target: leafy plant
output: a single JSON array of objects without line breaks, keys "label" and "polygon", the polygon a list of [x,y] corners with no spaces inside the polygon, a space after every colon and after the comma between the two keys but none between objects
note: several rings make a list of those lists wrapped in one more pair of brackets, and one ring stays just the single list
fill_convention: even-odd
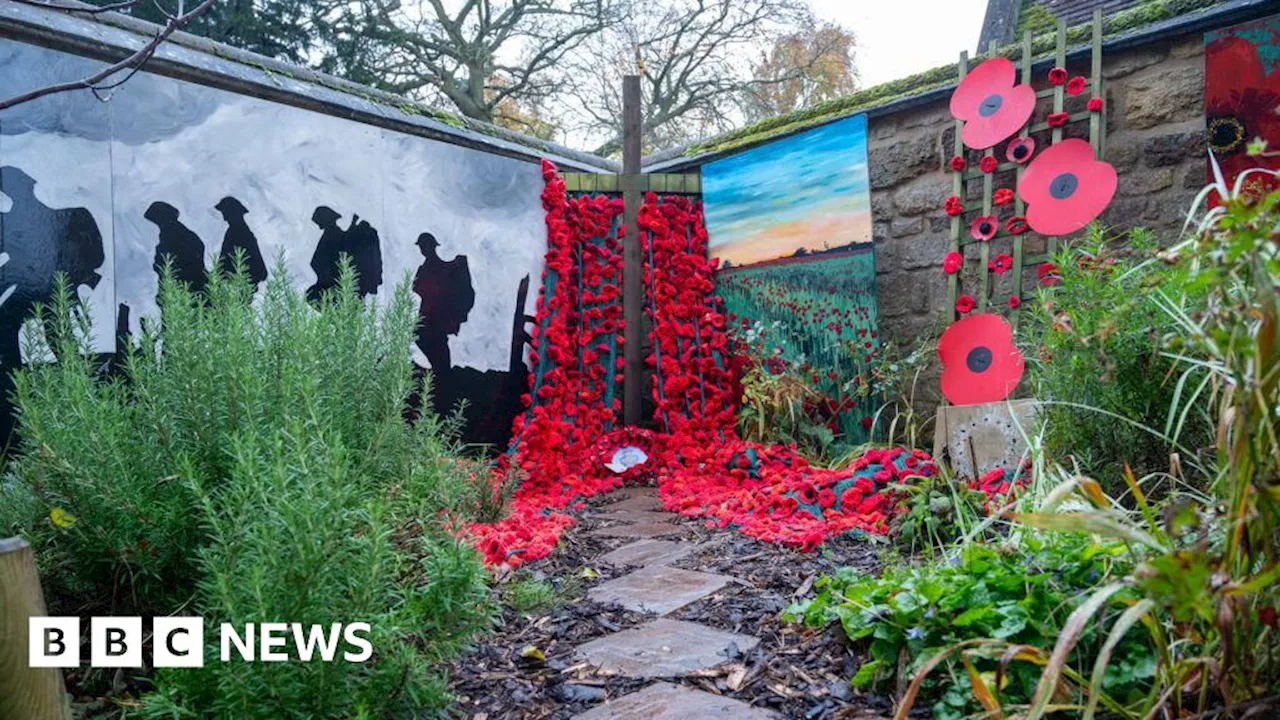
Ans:
[{"label": "leafy plant", "polygon": [[943,552],[956,541],[967,535],[981,523],[987,499],[985,494],[957,481],[950,473],[945,471],[929,477],[917,476],[897,488],[903,495],[904,510],[894,516],[891,525],[891,535],[895,536],[899,545],[911,554],[921,551],[927,556],[932,556],[936,551]]},{"label": "leafy plant", "polygon": [[[1030,534],[1017,541],[993,545],[969,544],[946,559],[917,566],[889,567],[877,578],[846,569],[818,581],[816,598],[791,606],[783,617],[817,627],[838,621],[849,638],[865,649],[867,658],[851,681],[855,688],[906,682],[947,647],[954,647],[989,638],[1000,646],[1001,652],[974,652],[951,659],[946,676],[936,676],[922,689],[933,702],[933,715],[941,720],[959,719],[983,708],[973,695],[975,676],[1008,703],[1026,702],[1033,696],[1039,679],[1038,666],[1024,663],[1012,664],[1002,651],[1021,645],[1034,645],[1061,632],[1069,615],[1092,587],[1124,573],[1130,566],[1125,546],[1114,543],[1098,543],[1076,538],[1044,538]],[[1155,670],[1153,650],[1134,641],[1124,646],[1123,660],[1114,666],[1103,684],[1112,695],[1142,695]],[[1094,631],[1077,650],[1077,655],[1091,656],[1099,651],[1103,639]]]},{"label": "leafy plant", "polygon": [[1189,466],[1199,462],[1199,453],[1211,443],[1211,429],[1207,413],[1198,407],[1173,428],[1165,423],[1182,388],[1176,380],[1183,367],[1165,352],[1177,321],[1163,309],[1166,302],[1181,308],[1202,301],[1204,290],[1187,284],[1187,268],[1158,259],[1155,239],[1148,231],[1136,230],[1124,237],[1109,236],[1095,226],[1087,240],[1064,248],[1054,261],[1061,281],[1040,289],[1039,298],[1020,332],[1037,397],[1041,399],[1047,427],[1044,442],[1050,457],[1074,462],[1082,472],[1099,477],[1112,492],[1125,489],[1120,477],[1127,463],[1141,475],[1171,468],[1171,455]]},{"label": "leafy plant", "polygon": [[839,427],[839,408],[830,406],[829,399],[808,381],[799,362],[784,359],[782,353],[765,340],[767,330],[758,324],[741,337],[739,353],[747,359],[747,366],[742,378],[742,395],[738,418],[738,428],[743,439],[768,444],[795,445],[798,451],[812,461],[819,462],[831,454]]}]

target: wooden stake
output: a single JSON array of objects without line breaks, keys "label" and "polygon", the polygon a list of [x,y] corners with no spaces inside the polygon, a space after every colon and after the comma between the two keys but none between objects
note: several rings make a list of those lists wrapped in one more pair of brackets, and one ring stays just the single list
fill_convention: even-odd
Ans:
[{"label": "wooden stake", "polygon": [[643,348],[645,341],[643,305],[645,296],[642,278],[642,255],[637,215],[643,198],[638,183],[624,182],[641,174],[641,137],[642,123],[640,77],[628,74],[623,81],[623,102],[624,184],[625,222],[627,230],[624,240],[623,294],[625,331],[624,360],[624,423],[631,426],[641,424],[644,383]]},{"label": "wooden stake", "polygon": [[47,615],[36,569],[34,555],[29,544],[20,538],[0,539],[0,720],[70,720],[71,714],[64,689],[61,672],[55,668],[30,668],[28,661],[28,621],[30,617]]}]

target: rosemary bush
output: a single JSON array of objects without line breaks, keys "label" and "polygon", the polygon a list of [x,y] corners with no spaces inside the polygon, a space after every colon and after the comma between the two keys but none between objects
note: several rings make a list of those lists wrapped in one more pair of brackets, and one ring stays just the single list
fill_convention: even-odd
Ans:
[{"label": "rosemary bush", "polygon": [[147,717],[255,718],[298,717],[413,717],[433,713],[443,702],[443,685],[428,667],[455,654],[466,637],[489,622],[486,576],[476,553],[454,539],[444,521],[465,519],[474,480],[456,460],[455,424],[428,413],[411,425],[404,420],[405,403],[415,386],[408,352],[417,317],[406,283],[383,310],[358,298],[351,270],[314,310],[279,265],[257,300],[241,269],[233,279],[212,272],[205,297],[168,278],[161,283],[161,323],[147,327],[125,357],[120,378],[100,378],[84,318],[67,291],[58,296],[47,316],[56,361],[22,370],[15,380],[22,446],[5,479],[10,502],[0,522],[18,528],[35,543],[47,593],[62,612],[89,614],[200,614],[213,629],[223,622],[371,623],[375,657],[368,663],[222,663],[213,655],[202,669],[172,669],[159,672],[139,711]]}]

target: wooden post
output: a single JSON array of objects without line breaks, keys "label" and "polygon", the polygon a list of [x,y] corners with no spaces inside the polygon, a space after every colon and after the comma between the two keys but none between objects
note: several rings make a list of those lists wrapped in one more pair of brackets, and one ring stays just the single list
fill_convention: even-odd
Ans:
[{"label": "wooden post", "polygon": [[44,616],[46,612],[31,546],[20,538],[0,539],[0,720],[70,720],[71,714],[64,690],[61,672],[55,668],[30,668],[28,660],[28,618],[35,616]]},{"label": "wooden post", "polygon": [[624,423],[629,426],[641,424],[642,415],[644,367],[643,352],[645,341],[643,304],[645,297],[642,272],[643,259],[638,224],[638,213],[642,200],[642,193],[638,181],[641,171],[641,129],[642,125],[640,77],[628,74],[623,81],[623,141],[624,145],[623,186],[626,232],[624,240],[623,296],[625,331],[624,360]]}]

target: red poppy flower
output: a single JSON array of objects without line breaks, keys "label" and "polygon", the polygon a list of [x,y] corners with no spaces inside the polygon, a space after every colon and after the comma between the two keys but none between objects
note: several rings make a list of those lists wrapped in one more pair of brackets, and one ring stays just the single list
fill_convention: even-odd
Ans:
[{"label": "red poppy flower", "polygon": [[947,198],[944,207],[946,214],[953,217],[963,214],[964,210],[963,204],[961,200],[958,196],[953,195]]},{"label": "red poppy flower", "polygon": [[1006,230],[1012,234],[1017,235],[1027,232],[1028,228],[1025,216],[1017,215],[1009,217],[1005,224]]},{"label": "red poppy flower", "polygon": [[1008,299],[1008,304],[1011,309],[1018,309],[1021,303],[1021,299],[1017,296],[1010,296]]},{"label": "red poppy flower", "polygon": [[949,251],[944,260],[943,269],[946,274],[954,274],[962,268],[964,260],[963,255],[957,251]]},{"label": "red poppy flower", "polygon": [[1008,188],[999,188],[994,192],[992,200],[993,204],[997,206],[1001,206],[1006,205],[1012,202],[1014,198],[1014,191]]},{"label": "red poppy flower", "polygon": [[1048,286],[1056,285],[1061,279],[1058,267],[1052,263],[1042,263],[1038,269],[1038,276],[1041,283]]},{"label": "red poppy flower", "polygon": [[938,347],[939,357],[943,365],[941,385],[944,396],[954,404],[961,405],[1000,401],[1008,397],[1021,379],[1024,368],[1023,356],[1014,345],[1012,331],[1008,322],[997,314],[985,313],[964,318],[952,324],[941,336]]},{"label": "red poppy flower", "polygon": [[1047,118],[1047,123],[1049,127],[1061,127],[1066,125],[1069,120],[1069,114],[1065,112],[1051,113]]},{"label": "red poppy flower", "polygon": [[1092,146],[1085,140],[1073,138],[1063,141],[1045,150],[1028,166],[1018,187],[1018,195],[1028,206],[1026,217],[1027,224],[1038,233],[1051,236],[1068,234],[1085,227],[1102,213],[1116,192],[1117,176],[1115,169],[1108,163],[1096,160]]},{"label": "red poppy flower", "polygon": [[967,294],[963,294],[957,299],[955,307],[957,311],[962,314],[966,314],[972,311],[976,305],[975,299],[971,296]]},{"label": "red poppy flower", "polygon": [[951,170],[958,172],[962,171],[967,167],[967,163],[964,157],[958,155],[952,157],[949,164]]},{"label": "red poppy flower", "polygon": [[[1209,148],[1218,160],[1225,180],[1230,187],[1241,172],[1253,167],[1280,168],[1280,158],[1250,157],[1247,152],[1247,144],[1260,136],[1275,145],[1280,143],[1280,68],[1266,74],[1256,43],[1235,35],[1227,35],[1208,43],[1206,50],[1205,110]],[[1254,173],[1251,177],[1273,180],[1270,176]]]},{"label": "red poppy flower", "polygon": [[1070,95],[1075,96],[1082,94],[1088,86],[1088,81],[1085,77],[1077,75],[1071,78],[1067,83],[1065,87],[1066,93]]},{"label": "red poppy flower", "polygon": [[1087,109],[1091,112],[1101,112],[1104,106],[1103,98],[1099,97],[1091,97],[1087,104]]},{"label": "red poppy flower", "polygon": [[1034,139],[1028,136],[1019,138],[1008,145],[1006,152],[1006,156],[1009,161],[1019,164],[1023,164],[1030,160],[1034,153],[1036,144]]},{"label": "red poppy flower", "polygon": [[1016,68],[1008,58],[996,57],[986,61],[971,70],[960,83],[951,97],[950,110],[953,116],[965,123],[961,136],[963,143],[971,149],[988,149],[1017,132],[1029,119],[1035,107],[1035,90],[1028,85],[1015,85]]},{"label": "red poppy flower", "polygon": [[1013,259],[1010,255],[1002,253],[994,257],[989,263],[989,269],[993,272],[999,275],[1003,274],[1011,269],[1013,265]]},{"label": "red poppy flower", "polygon": [[1051,85],[1057,86],[1062,85],[1067,82],[1068,77],[1068,73],[1066,69],[1061,67],[1053,67],[1048,74],[1048,79]]},{"label": "red poppy flower", "polygon": [[992,173],[998,168],[998,162],[994,156],[990,155],[985,155],[980,162],[980,169],[985,173]]},{"label": "red poppy flower", "polygon": [[989,215],[976,217],[971,226],[971,234],[974,239],[985,242],[988,241],[994,237],[1000,225],[999,220],[994,216]]},{"label": "red poppy flower", "polygon": [[1259,621],[1264,625],[1271,627],[1277,627],[1280,616],[1274,607],[1268,606],[1260,609],[1258,612]]}]

